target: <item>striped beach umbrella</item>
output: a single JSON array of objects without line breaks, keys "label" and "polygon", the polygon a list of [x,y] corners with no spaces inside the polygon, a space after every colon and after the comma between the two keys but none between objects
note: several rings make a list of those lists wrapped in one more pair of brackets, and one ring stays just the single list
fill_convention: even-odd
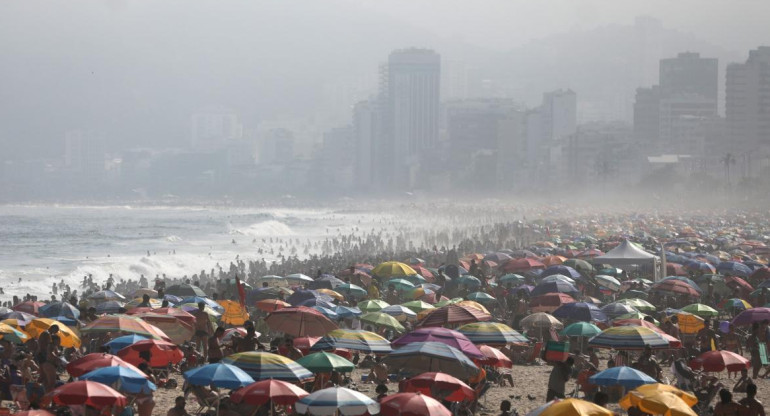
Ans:
[{"label": "striped beach umbrella", "polygon": [[368,353],[382,354],[391,352],[392,349],[389,341],[381,336],[372,332],[361,330],[338,329],[329,332],[310,348],[313,351],[332,350],[338,348],[346,349]]},{"label": "striped beach umbrella", "polygon": [[425,328],[419,328],[394,340],[391,345],[396,348],[405,346],[415,342],[439,342],[448,345],[461,351],[469,357],[474,359],[478,359],[484,356],[477,346],[461,332],[441,327],[427,327]]},{"label": "striped beach umbrella", "polygon": [[660,334],[648,328],[640,326],[619,326],[609,328],[603,331],[589,340],[588,345],[592,347],[613,349],[620,350],[636,350],[643,349],[648,346],[654,349],[664,349],[669,348],[669,341]]},{"label": "striped beach umbrella", "polygon": [[285,308],[270,313],[263,321],[272,329],[295,337],[310,336],[321,336],[339,327],[319,311],[312,308],[301,306],[297,307]]},{"label": "striped beach umbrella", "polygon": [[414,342],[390,353],[383,361],[391,368],[401,368],[405,373],[418,374],[425,372],[442,372],[461,379],[468,379],[478,374],[479,368],[461,351],[443,343],[433,342]]},{"label": "striped beach umbrella", "polygon": [[378,414],[380,411],[380,405],[372,399],[365,395],[356,391],[341,387],[332,387],[314,392],[300,399],[295,403],[295,409],[298,414],[309,414],[315,416],[330,416],[334,415],[353,416],[368,414]]},{"label": "striped beach umbrella", "polygon": [[223,363],[233,365],[243,370],[255,380],[275,379],[290,382],[300,382],[312,378],[313,374],[309,371],[289,358],[276,354],[265,352],[250,351],[230,355],[222,360]]},{"label": "striped beach umbrella", "polygon": [[105,315],[81,328],[80,333],[113,333],[134,334],[144,336],[148,338],[161,339],[166,335],[138,317],[127,315]]},{"label": "striped beach umbrella", "polygon": [[494,322],[479,322],[475,323],[470,323],[459,327],[457,331],[465,336],[475,344],[485,344],[495,346],[502,346],[510,343],[529,342],[527,338],[506,324]]},{"label": "striped beach umbrella", "polygon": [[377,312],[373,312],[365,315],[369,315],[375,313],[380,313],[388,315],[394,318],[399,322],[403,322],[407,320],[414,320],[417,318],[417,314],[409,308],[402,305],[392,305],[382,309],[381,311]]}]

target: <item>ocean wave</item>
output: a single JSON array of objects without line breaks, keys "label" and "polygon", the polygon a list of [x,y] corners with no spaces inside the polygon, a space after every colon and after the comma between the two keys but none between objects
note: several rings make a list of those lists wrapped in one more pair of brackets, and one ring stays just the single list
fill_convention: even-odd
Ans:
[{"label": "ocean wave", "polygon": [[289,226],[279,221],[273,220],[269,220],[253,224],[245,228],[233,228],[230,230],[230,234],[237,235],[242,235],[256,237],[292,236],[296,234]]}]

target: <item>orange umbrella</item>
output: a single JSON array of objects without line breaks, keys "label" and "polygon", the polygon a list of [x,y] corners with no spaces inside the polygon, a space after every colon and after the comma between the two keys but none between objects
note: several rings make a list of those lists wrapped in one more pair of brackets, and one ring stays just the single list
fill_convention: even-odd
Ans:
[{"label": "orange umbrella", "polygon": [[256,303],[256,307],[260,310],[267,312],[271,312],[279,310],[284,308],[291,307],[291,304],[281,300],[277,299],[264,299],[266,300],[261,300]]},{"label": "orange umbrella", "polygon": [[139,341],[120,350],[116,355],[126,361],[137,366],[143,362],[145,362],[145,358],[140,357],[140,353],[145,352],[150,352],[150,359],[149,363],[150,367],[165,367],[170,363],[177,364],[185,357],[177,345],[170,342],[159,340],[149,339],[147,340]]},{"label": "orange umbrella", "polygon": [[466,400],[473,400],[475,397],[475,392],[472,388],[462,381],[448,374],[436,372],[426,372],[405,381],[404,392],[419,392],[430,395],[433,397],[452,402],[458,402]]}]

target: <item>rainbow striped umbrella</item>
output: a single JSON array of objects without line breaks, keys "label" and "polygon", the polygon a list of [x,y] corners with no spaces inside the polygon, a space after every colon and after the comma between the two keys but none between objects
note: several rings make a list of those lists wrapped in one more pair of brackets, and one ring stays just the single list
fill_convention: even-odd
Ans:
[{"label": "rainbow striped umbrella", "polygon": [[255,380],[275,379],[290,382],[300,382],[312,378],[313,374],[309,371],[289,358],[276,354],[265,352],[251,351],[233,354],[222,360],[223,363],[233,365],[243,370]]},{"label": "rainbow striped umbrella", "polygon": [[389,353],[392,351],[389,341],[381,336],[371,332],[362,330],[337,329],[329,332],[324,336],[315,344],[311,348],[312,351],[331,350],[338,348],[342,348],[369,353],[374,353],[378,354]]},{"label": "rainbow striped umbrella", "polygon": [[603,331],[589,340],[589,346],[599,348],[607,348],[619,350],[634,350],[643,349],[648,346],[654,349],[664,349],[669,348],[669,341],[660,334],[648,328],[640,326],[619,326],[609,328]]},{"label": "rainbow striped umbrella", "polygon": [[96,320],[88,324],[81,329],[81,333],[101,333],[114,332],[126,334],[135,334],[155,339],[161,339],[167,336],[159,330],[153,327],[148,323],[138,317],[118,314],[120,315],[109,315],[103,316]]},{"label": "rainbow striped umbrella", "polygon": [[517,331],[505,324],[494,322],[477,322],[463,325],[456,330],[466,336],[469,340],[475,344],[500,345],[505,345],[509,343],[523,342],[526,343],[530,341]]}]

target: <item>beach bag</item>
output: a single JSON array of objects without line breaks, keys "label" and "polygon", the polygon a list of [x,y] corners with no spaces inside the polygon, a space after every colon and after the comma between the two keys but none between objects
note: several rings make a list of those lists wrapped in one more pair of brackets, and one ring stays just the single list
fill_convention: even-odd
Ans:
[{"label": "beach bag", "polygon": [[545,349],[544,357],[545,361],[552,362],[562,362],[566,361],[569,356],[570,344],[568,341],[563,342],[555,341],[547,341]]}]

